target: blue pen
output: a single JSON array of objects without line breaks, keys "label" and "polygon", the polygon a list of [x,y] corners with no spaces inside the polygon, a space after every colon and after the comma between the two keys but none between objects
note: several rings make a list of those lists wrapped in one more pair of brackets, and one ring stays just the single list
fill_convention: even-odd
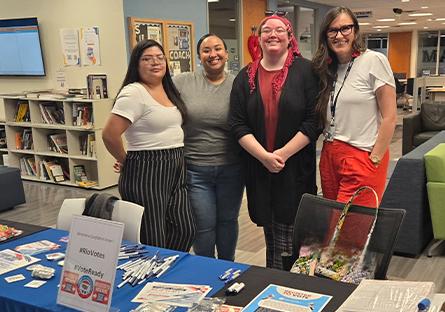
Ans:
[{"label": "blue pen", "polygon": [[418,304],[418,311],[427,311],[429,309],[431,302],[428,298],[425,298],[421,300]]},{"label": "blue pen", "polygon": [[238,277],[240,275],[241,271],[242,270],[237,270],[233,272],[229,275],[229,276],[225,281],[225,283],[228,283],[232,281]]},{"label": "blue pen", "polygon": [[224,273],[219,276],[219,279],[222,280],[226,280],[230,275],[234,269],[233,268],[229,268],[229,269],[224,272]]}]

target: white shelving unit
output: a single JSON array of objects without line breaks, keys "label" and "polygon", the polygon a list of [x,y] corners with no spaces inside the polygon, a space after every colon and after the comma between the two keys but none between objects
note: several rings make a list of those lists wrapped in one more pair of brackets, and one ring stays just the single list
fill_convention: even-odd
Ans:
[{"label": "white shelving unit", "polygon": [[[114,159],[107,151],[102,140],[102,131],[112,107],[112,99],[91,100],[81,99],[54,99],[42,97],[36,98],[10,97],[3,97],[5,116],[5,121],[0,123],[0,128],[3,124],[6,131],[7,149],[0,149],[0,153],[8,153],[9,166],[20,168],[21,157],[29,158],[37,165],[36,174],[30,174],[22,171],[22,179],[73,186],[79,186],[75,183],[74,174],[74,166],[83,164],[88,180],[98,182],[92,189],[102,189],[116,185],[118,180],[118,175],[113,170]],[[42,161],[55,161],[60,164],[69,178],[65,177],[65,182],[56,182],[52,180],[45,180],[44,176],[40,174],[38,168]],[[64,123],[47,123],[42,116],[40,104],[55,105],[63,110]],[[57,134],[66,135],[67,153],[51,151],[48,136]],[[26,129],[31,129],[33,145],[27,149],[18,149],[16,139]],[[87,125],[76,125],[77,111],[78,106],[86,106],[88,112],[91,116],[91,122]],[[19,103],[29,103],[30,122],[16,121]],[[93,152],[88,155],[81,152],[86,150],[81,147],[82,143],[81,137],[87,137],[94,138],[94,145]]]}]

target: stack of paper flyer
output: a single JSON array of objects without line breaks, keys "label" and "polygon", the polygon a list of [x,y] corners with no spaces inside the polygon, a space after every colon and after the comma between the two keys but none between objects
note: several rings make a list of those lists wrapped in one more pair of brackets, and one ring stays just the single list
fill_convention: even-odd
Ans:
[{"label": "stack of paper flyer", "polygon": [[0,275],[14,270],[28,265],[36,262],[41,260],[31,256],[21,254],[21,253],[8,249],[0,251]]},{"label": "stack of paper flyer", "polygon": [[418,303],[424,298],[431,296],[434,290],[434,282],[428,282],[394,281],[386,280],[363,280],[350,296],[337,311],[340,312],[366,312],[370,311],[375,312],[418,312]]},{"label": "stack of paper flyer", "polygon": [[317,312],[322,311],[327,304],[331,300],[332,296],[301,290],[270,284],[258,295],[242,310],[243,312],[266,311],[297,312]]},{"label": "stack of paper flyer", "polygon": [[153,282],[151,283],[147,283],[143,289],[139,293],[132,301],[133,302],[143,303],[148,302],[154,302],[181,307],[191,307],[201,301],[212,288],[207,285],[199,285],[181,284],[165,283]]}]

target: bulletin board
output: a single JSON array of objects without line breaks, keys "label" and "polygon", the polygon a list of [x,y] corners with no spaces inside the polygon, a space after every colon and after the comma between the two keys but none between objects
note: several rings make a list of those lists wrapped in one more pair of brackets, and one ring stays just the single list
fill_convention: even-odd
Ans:
[{"label": "bulletin board", "polygon": [[129,17],[128,21],[130,44],[131,49],[140,41],[146,39],[152,39],[157,41],[164,46],[164,22],[160,20],[146,19],[137,18],[133,17]]},{"label": "bulletin board", "polygon": [[130,47],[131,49],[140,41],[146,39],[154,39],[163,45],[168,61],[170,71],[172,75],[184,72],[191,72],[194,68],[194,54],[193,50],[194,46],[193,37],[193,23],[189,22],[167,21],[130,17],[128,23],[129,27]]}]

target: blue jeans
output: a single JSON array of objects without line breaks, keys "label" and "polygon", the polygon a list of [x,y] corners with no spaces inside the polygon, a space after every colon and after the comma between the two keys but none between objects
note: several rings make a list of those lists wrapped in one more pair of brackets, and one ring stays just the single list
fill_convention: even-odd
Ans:
[{"label": "blue jeans", "polygon": [[218,258],[233,261],[238,237],[238,219],[241,202],[244,189],[244,179],[243,168],[241,164],[235,164],[216,166],[200,166],[187,164],[187,185],[189,198],[194,212],[197,229],[195,240],[193,247],[195,254],[208,257],[215,257],[215,245],[217,252]]}]

